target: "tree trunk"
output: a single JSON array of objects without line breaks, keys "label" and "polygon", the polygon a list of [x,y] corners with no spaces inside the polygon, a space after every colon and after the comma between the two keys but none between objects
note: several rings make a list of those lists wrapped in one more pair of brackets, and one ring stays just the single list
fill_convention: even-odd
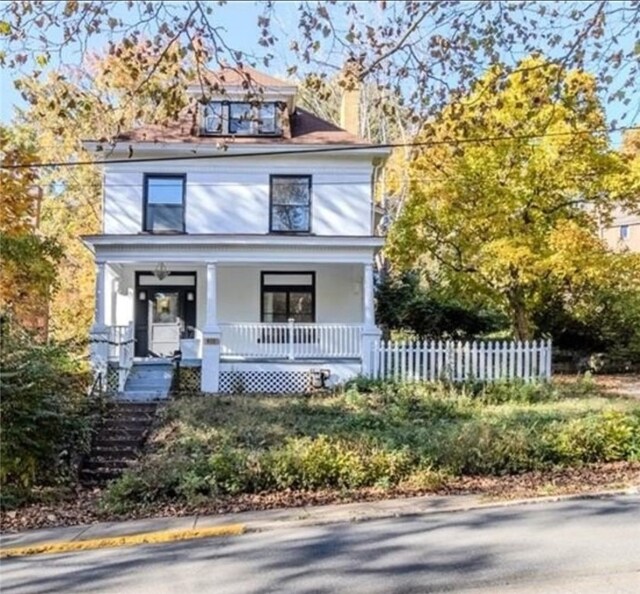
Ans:
[{"label": "tree trunk", "polygon": [[525,302],[524,296],[520,287],[509,291],[508,301],[510,312],[512,329],[515,339],[521,341],[532,339],[532,328]]}]

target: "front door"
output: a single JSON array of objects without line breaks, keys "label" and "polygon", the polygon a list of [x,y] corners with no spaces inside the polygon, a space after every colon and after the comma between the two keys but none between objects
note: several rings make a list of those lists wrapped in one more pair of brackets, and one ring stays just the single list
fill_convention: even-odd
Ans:
[{"label": "front door", "polygon": [[196,273],[176,272],[160,280],[150,272],[138,272],[136,276],[136,302],[134,319],[135,327],[135,357],[170,357],[180,349],[180,338],[192,338],[196,322]]},{"label": "front door", "polygon": [[180,315],[184,308],[181,302],[181,291],[153,291],[150,296],[148,309],[149,323],[149,335],[148,339],[149,349],[153,355],[164,357],[171,357],[180,347],[180,338],[184,330],[184,320]]}]

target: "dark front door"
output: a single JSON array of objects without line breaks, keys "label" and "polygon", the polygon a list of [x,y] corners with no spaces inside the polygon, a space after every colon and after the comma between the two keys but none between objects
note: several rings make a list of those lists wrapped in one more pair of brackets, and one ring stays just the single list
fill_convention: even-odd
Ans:
[{"label": "dark front door", "polygon": [[[195,274],[193,286],[155,286],[140,283],[138,278],[135,320],[136,347],[135,354],[139,357],[171,357],[180,347],[180,338],[192,338],[196,320],[196,299]],[[181,278],[181,282],[186,282]]]}]

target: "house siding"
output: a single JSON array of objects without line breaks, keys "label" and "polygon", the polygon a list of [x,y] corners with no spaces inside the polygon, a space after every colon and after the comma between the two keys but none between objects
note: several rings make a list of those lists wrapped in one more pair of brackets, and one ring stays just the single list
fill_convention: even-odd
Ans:
[{"label": "house siding", "polygon": [[[354,264],[287,266],[274,266],[266,264],[262,266],[219,266],[218,271],[218,321],[223,322],[260,322],[260,271],[303,271],[316,272],[316,323],[363,323],[362,266]],[[120,271],[117,283],[110,284],[111,289],[107,295],[107,324],[125,325],[133,320],[135,276],[135,270],[149,271],[153,269],[143,265],[138,268],[125,266]],[[206,270],[205,266],[193,266],[171,267],[176,271],[195,271],[197,275],[196,325],[201,328],[204,324],[206,312]]]},{"label": "house siding", "polygon": [[186,174],[185,214],[186,234],[269,234],[269,176],[275,174],[312,175],[311,234],[329,236],[334,235],[363,236],[372,235],[371,160],[354,156],[335,155],[319,157],[269,157],[236,158],[217,162],[190,160],[169,163],[129,164],[107,164],[105,168],[104,203],[104,234],[137,234],[142,231],[143,209],[143,173]]}]

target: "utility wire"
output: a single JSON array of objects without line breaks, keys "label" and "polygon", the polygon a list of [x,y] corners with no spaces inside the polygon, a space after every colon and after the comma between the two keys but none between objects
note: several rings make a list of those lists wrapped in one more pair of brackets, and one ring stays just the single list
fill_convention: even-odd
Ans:
[{"label": "utility wire", "polygon": [[[208,159],[212,160],[219,159],[260,157],[354,152],[382,148],[390,148],[425,147],[446,145],[490,143],[499,141],[518,140],[530,140],[553,137],[576,136],[585,134],[610,133],[634,130],[640,130],[640,126],[628,126],[596,130],[591,130],[510,136],[490,136],[478,138],[458,139],[449,139],[433,141],[356,145],[344,147],[324,147],[312,149],[288,149],[277,151],[273,151],[238,153],[223,153],[211,155],[200,155],[194,154],[181,156],[161,157],[108,159],[109,164],[165,162]],[[0,165],[0,169],[14,170],[19,169],[74,167],[92,165],[101,165],[105,160],[85,160],[83,161],[66,161],[8,165]],[[176,148],[169,144],[165,148]],[[127,142],[121,143],[127,147]]]}]

